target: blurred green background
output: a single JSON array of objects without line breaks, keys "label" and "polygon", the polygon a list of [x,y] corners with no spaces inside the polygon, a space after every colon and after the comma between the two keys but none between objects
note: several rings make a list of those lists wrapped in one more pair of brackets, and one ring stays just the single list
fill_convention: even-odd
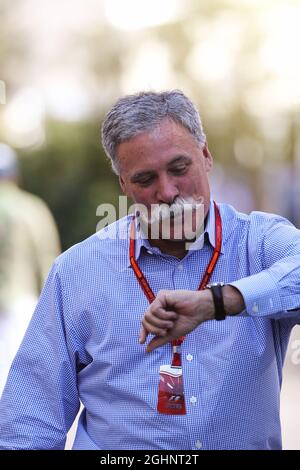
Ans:
[{"label": "blurred green background", "polygon": [[62,242],[62,248],[65,249],[80,241],[95,232],[96,224],[96,206],[104,202],[109,202],[118,207],[119,188],[117,179],[113,174],[99,143],[100,129],[100,119],[96,122],[89,121],[74,123],[51,121],[47,122],[45,126],[47,137],[47,145],[35,150],[22,158],[23,178],[23,186],[46,200],[54,215],[58,226]]}]

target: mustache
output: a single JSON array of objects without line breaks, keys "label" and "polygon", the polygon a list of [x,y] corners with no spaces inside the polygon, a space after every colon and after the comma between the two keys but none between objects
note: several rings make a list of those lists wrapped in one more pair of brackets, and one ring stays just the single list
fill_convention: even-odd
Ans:
[{"label": "mustache", "polygon": [[152,224],[154,223],[158,223],[168,219],[174,219],[177,217],[181,216],[185,213],[186,214],[195,210],[203,205],[203,198],[197,199],[193,197],[186,197],[178,196],[173,202],[172,204],[157,204],[151,205],[151,208],[147,210],[146,214],[143,210],[140,214],[144,220],[145,218],[148,223]]}]

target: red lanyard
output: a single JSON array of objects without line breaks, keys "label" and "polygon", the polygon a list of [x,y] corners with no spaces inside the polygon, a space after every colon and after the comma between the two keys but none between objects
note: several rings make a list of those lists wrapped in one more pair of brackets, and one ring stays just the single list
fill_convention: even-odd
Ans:
[{"label": "red lanyard", "polygon": [[[215,201],[214,200],[215,222],[215,246],[214,251],[199,285],[198,290],[203,290],[207,285],[215,267],[217,263],[220,254],[222,241],[222,222],[220,214],[219,209]],[[130,263],[136,277],[145,295],[150,303],[151,303],[155,300],[155,296],[148,282],[140,268],[135,257],[135,223],[133,218],[130,229],[130,244],[129,251]],[[171,342],[173,347],[180,346],[184,338],[182,337],[178,339]],[[174,366],[177,361],[174,356],[173,360]]]}]

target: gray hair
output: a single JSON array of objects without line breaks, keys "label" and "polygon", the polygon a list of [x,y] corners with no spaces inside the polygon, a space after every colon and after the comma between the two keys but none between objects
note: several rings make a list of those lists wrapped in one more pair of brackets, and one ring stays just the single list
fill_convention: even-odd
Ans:
[{"label": "gray hair", "polygon": [[117,148],[119,144],[132,138],[139,134],[152,129],[158,126],[162,120],[167,118],[186,128],[200,145],[204,145],[206,141],[206,137],[204,133],[200,117],[197,109],[190,99],[185,96],[180,90],[174,90],[163,92],[142,92],[120,98],[106,116],[102,126],[102,144],[106,154],[111,162],[113,171],[118,175],[119,171]]}]

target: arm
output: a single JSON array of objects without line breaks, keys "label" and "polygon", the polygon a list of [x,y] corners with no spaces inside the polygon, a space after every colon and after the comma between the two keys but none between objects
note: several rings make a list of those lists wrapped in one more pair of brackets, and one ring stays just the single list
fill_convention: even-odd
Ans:
[{"label": "arm", "polygon": [[79,401],[77,389],[75,355],[71,353],[72,347],[63,313],[63,302],[60,278],[54,265],[42,293],[39,303],[31,321],[20,348],[13,362],[0,404],[0,449],[64,449],[66,435],[74,420],[79,408]]},{"label": "arm", "polygon": [[[142,320],[142,328],[140,334],[140,343],[143,344],[150,333],[156,336],[147,346],[147,352],[151,352],[154,349],[161,346],[174,339],[187,334],[204,322],[215,318],[215,309],[212,294],[208,288],[202,291],[179,290],[169,291],[160,291],[155,299],[146,312]],[[233,286],[226,285],[222,288],[225,310],[228,315],[238,314],[244,310],[245,306],[243,298],[239,291]]]},{"label": "arm", "polygon": [[281,218],[274,218],[268,225],[263,235],[261,244],[260,253],[262,260],[263,269],[262,271],[231,283],[230,284],[240,291],[245,301],[246,308],[242,315],[276,319],[289,319],[297,323],[300,319],[300,231],[286,220]]},{"label": "arm", "polygon": [[[263,267],[262,271],[224,286],[223,291],[225,309],[228,314],[240,314],[244,316],[250,316],[280,319],[285,318],[292,319],[295,323],[300,320],[300,231],[284,219],[274,218],[267,225],[262,238],[259,249]],[[173,339],[188,333],[205,321],[212,319],[214,310],[211,293],[206,290],[201,292],[181,291],[163,291],[148,309],[143,318],[140,342],[144,343],[148,334],[151,333],[157,336],[148,344],[147,351],[151,351]],[[255,251],[258,247],[249,246],[249,251]],[[249,236],[249,243],[253,241],[253,237]]]}]

